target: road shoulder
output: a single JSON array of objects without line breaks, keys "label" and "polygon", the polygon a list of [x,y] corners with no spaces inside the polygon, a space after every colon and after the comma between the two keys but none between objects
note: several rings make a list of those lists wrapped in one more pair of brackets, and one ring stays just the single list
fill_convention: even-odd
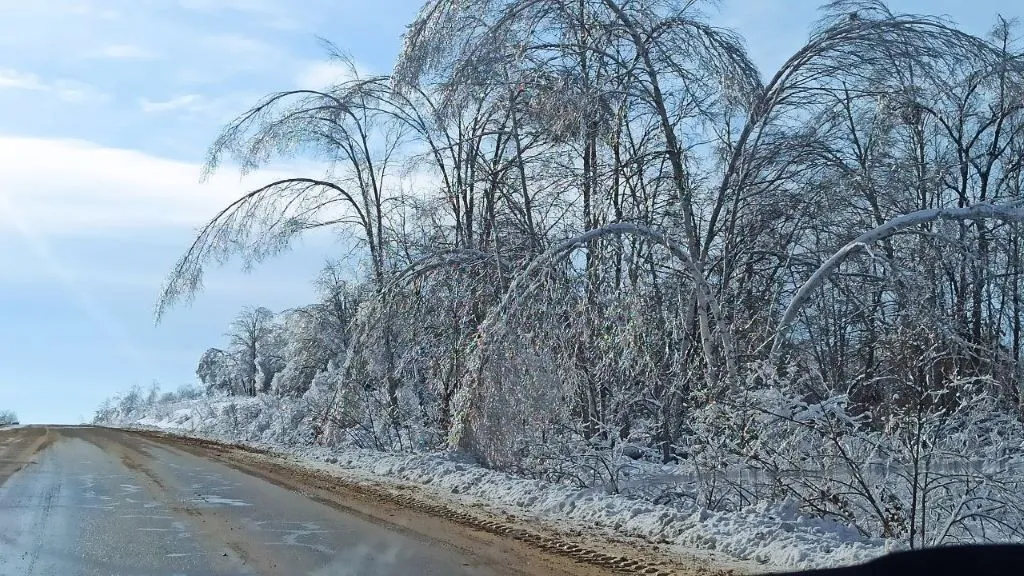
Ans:
[{"label": "road shoulder", "polygon": [[747,572],[746,566],[736,562],[714,562],[708,557],[689,557],[656,544],[637,539],[573,530],[516,517],[506,511],[490,510],[478,503],[467,505],[423,486],[387,478],[370,478],[350,473],[341,468],[239,444],[229,444],[159,431],[133,430],[136,436],[221,462],[243,472],[302,493],[323,503],[402,530],[442,538],[450,544],[480,554],[497,553],[532,564],[525,573],[562,574],[640,574],[722,576]]},{"label": "road shoulder", "polygon": [[0,428],[0,486],[20,470],[37,462],[37,456],[56,440],[56,434],[47,427],[38,427],[20,426]]}]

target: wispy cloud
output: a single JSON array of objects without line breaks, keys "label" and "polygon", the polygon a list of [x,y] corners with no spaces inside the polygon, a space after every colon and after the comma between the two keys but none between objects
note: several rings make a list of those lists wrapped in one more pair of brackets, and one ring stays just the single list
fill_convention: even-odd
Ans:
[{"label": "wispy cloud", "polygon": [[280,2],[273,0],[178,0],[178,5],[185,9],[207,12],[211,12],[227,10],[243,12],[266,13],[278,11],[282,6]]},{"label": "wispy cloud", "polygon": [[14,89],[42,91],[47,89],[38,76],[34,74],[21,72],[11,69],[0,69],[0,89]]},{"label": "wispy cloud", "polygon": [[182,109],[194,109],[201,100],[201,96],[194,94],[188,94],[162,101],[154,101],[144,98],[140,99],[140,108],[145,112],[149,113],[170,111]]},{"label": "wispy cloud", "polygon": [[358,63],[351,66],[343,62],[335,60],[305,62],[300,65],[299,69],[295,76],[294,81],[296,87],[304,89],[320,89],[358,77],[366,77],[373,74],[369,69]]},{"label": "wispy cloud", "polygon": [[297,28],[301,25],[293,16],[295,11],[293,6],[288,2],[277,0],[178,0],[178,5],[187,10],[211,14],[223,12],[232,12],[246,15],[267,27],[287,30]]},{"label": "wispy cloud", "polygon": [[110,44],[101,47],[87,54],[87,56],[93,58],[119,60],[152,60],[157,57],[156,53],[138,45],[130,44]]},{"label": "wispy cloud", "polygon": [[8,89],[34,91],[51,93],[63,101],[74,103],[88,101],[105,100],[108,96],[93,86],[76,80],[62,79],[47,81],[35,74],[11,69],[0,69],[0,89]]},{"label": "wispy cloud", "polygon": [[110,96],[95,86],[81,82],[72,80],[59,80],[54,82],[49,86],[49,90],[53,93],[60,99],[66,102],[74,103],[105,101],[109,100]]},{"label": "wispy cloud", "polygon": [[68,13],[78,16],[83,16],[108,20],[117,19],[120,15],[119,11],[95,3],[83,1],[73,1],[66,4]]},{"label": "wispy cloud", "polygon": [[238,34],[221,34],[206,37],[201,41],[205,48],[220,57],[229,57],[233,60],[242,59],[247,63],[264,65],[282,58],[286,52],[280,47],[274,46],[261,40]]},{"label": "wispy cloud", "polygon": [[[165,115],[174,115],[178,117],[189,117],[193,121],[192,126],[199,126],[207,131],[219,128],[259,101],[263,94],[256,92],[244,92],[240,91],[214,96],[196,93],[188,93],[163,99],[138,98],[138,110],[150,118],[155,119]],[[200,146],[204,148],[209,143],[204,141]],[[214,135],[208,135],[212,139]]]},{"label": "wispy cloud", "polygon": [[[0,190],[24,221],[18,224],[49,235],[115,236],[123,232],[160,228],[191,229],[203,223],[229,202],[248,190],[270,181],[289,176],[284,172],[260,172],[242,180],[228,168],[216,174],[205,184],[199,183],[200,165],[193,163],[174,161],[130,150],[109,148],[78,140],[11,137],[0,137]],[[0,218],[0,232],[4,226]]]}]

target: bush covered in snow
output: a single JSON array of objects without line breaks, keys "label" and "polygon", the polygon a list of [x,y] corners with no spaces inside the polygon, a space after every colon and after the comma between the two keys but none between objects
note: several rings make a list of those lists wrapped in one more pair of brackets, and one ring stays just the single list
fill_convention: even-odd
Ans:
[{"label": "bush covered in snow", "polygon": [[[464,454],[432,450],[429,442],[417,444],[411,426],[402,438],[383,438],[392,428],[374,429],[373,418],[386,418],[386,403],[365,404],[363,400],[338,400],[339,384],[320,374],[304,396],[202,394],[194,387],[167,394],[135,388],[109,402],[96,413],[97,424],[152,427],[230,441],[254,443],[331,462],[341,462],[388,478],[427,483],[456,495],[468,495],[547,518],[559,518],[690,547],[711,548],[743,558],[785,566],[818,566],[862,560],[892,548],[980,541],[1019,541],[1024,535],[1024,425],[999,411],[979,385],[969,402],[957,403],[955,410],[925,409],[915,403],[891,412],[886,430],[873,429],[865,415],[852,415],[850,401],[844,394],[811,403],[795,392],[799,379],[752,368],[747,392],[731,402],[716,402],[694,411],[676,450],[681,455],[671,463],[660,463],[660,455],[628,441],[584,444],[571,431],[533,448],[505,475],[468,462]],[[332,438],[322,433],[327,409],[342,401],[362,408],[365,420],[352,408],[348,428],[335,427]]]},{"label": "bush covered in snow", "polygon": [[157,428],[236,439],[242,442],[254,442],[286,446],[308,445],[313,443],[312,432],[316,416],[307,398],[293,398],[261,393],[252,397],[197,393],[196,389],[190,387],[160,396],[140,394],[138,389],[133,389],[109,401],[96,412],[93,423],[110,426],[132,426]]},{"label": "bush covered in snow", "polygon": [[[1024,424],[1000,408],[998,401],[985,391],[985,381],[951,381],[944,390],[918,390],[919,395],[889,410],[880,428],[843,393],[813,403],[777,378],[772,386],[755,389],[703,413],[710,456],[721,455],[720,464],[747,474],[746,482],[720,481],[720,504],[789,500],[798,503],[805,513],[837,520],[854,528],[865,537],[885,538],[896,546],[916,547],[965,542],[1020,541],[1024,534]],[[947,394],[963,395],[955,402],[945,402]],[[722,445],[720,438],[733,438],[733,445]]]}]

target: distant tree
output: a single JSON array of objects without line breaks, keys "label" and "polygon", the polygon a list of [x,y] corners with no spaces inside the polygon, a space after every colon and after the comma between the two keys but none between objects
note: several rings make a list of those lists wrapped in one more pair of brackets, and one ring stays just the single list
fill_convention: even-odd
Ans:
[{"label": "distant tree", "polygon": [[285,350],[288,344],[288,335],[283,325],[276,320],[269,324],[263,337],[257,344],[257,356],[256,360],[257,374],[257,392],[267,393],[271,391],[274,377],[286,368],[286,361]]},{"label": "distant tree", "polygon": [[160,396],[160,391],[161,387],[159,381],[153,380],[147,390],[146,394],[145,403],[149,405],[155,404],[158,400]]},{"label": "distant tree", "polygon": [[232,354],[217,348],[209,348],[204,352],[199,361],[196,371],[196,375],[207,393],[224,392],[231,394],[242,392],[242,383],[237,360]]},{"label": "distant tree", "polygon": [[[274,363],[269,359],[276,354],[274,343],[276,330],[274,313],[265,307],[246,307],[241,310],[232,323],[228,333],[230,350],[237,360],[241,379],[243,394],[253,396],[262,389],[260,374],[262,368],[271,368]],[[270,379],[265,379],[268,389],[272,373]],[[263,358],[268,361],[262,363]],[[260,357],[263,352],[264,358]]]},{"label": "distant tree", "polygon": [[284,343],[280,351],[282,366],[273,376],[272,391],[283,396],[300,396],[308,390],[315,375],[327,369],[329,362],[334,356],[325,338],[325,334],[322,329],[323,313],[319,306],[313,305],[291,310],[284,314],[282,339]]},{"label": "distant tree", "polygon": [[332,362],[343,363],[349,344],[349,329],[356,315],[360,300],[360,284],[350,284],[345,278],[345,274],[338,263],[329,262],[314,283],[321,297],[317,303],[288,310],[279,315],[281,346],[276,357],[279,369],[273,373],[272,391],[283,396],[301,396],[309,389],[315,376],[328,370]]},{"label": "distant tree", "polygon": [[18,424],[18,419],[14,411],[8,410],[0,410],[0,426],[7,425]]},{"label": "distant tree", "polygon": [[122,418],[130,419],[136,411],[144,406],[144,400],[142,396],[142,390],[140,385],[134,383],[126,393],[121,396],[118,402],[117,410]]},{"label": "distant tree", "polygon": [[320,326],[335,353],[340,354],[348,345],[346,330],[350,323],[355,319],[362,296],[359,285],[345,279],[345,274],[341,263],[329,261],[313,283],[322,299],[317,308]]}]

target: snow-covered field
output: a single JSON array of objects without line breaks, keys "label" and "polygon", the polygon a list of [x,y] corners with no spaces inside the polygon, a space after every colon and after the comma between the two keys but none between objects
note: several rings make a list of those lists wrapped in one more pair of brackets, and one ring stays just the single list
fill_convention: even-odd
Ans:
[{"label": "snow-covered field", "polygon": [[[462,504],[481,504],[490,510],[563,529],[639,538],[664,545],[683,555],[714,556],[720,564],[734,558],[742,566],[756,565],[765,570],[827,566],[855,563],[884,553],[885,541],[864,539],[851,527],[801,514],[797,503],[788,501],[772,505],[760,504],[733,512],[716,512],[692,503],[656,504],[646,500],[514,476],[475,465],[451,453],[384,453],[355,447],[317,446],[303,431],[311,430],[302,401],[265,395],[253,398],[203,397],[171,402],[144,404],[126,414],[114,408],[99,412],[96,423],[113,426],[150,428],[222,441],[255,445],[299,458],[301,464],[376,483],[415,483],[435,497]],[[648,471],[651,478],[667,470],[653,466]]]}]

